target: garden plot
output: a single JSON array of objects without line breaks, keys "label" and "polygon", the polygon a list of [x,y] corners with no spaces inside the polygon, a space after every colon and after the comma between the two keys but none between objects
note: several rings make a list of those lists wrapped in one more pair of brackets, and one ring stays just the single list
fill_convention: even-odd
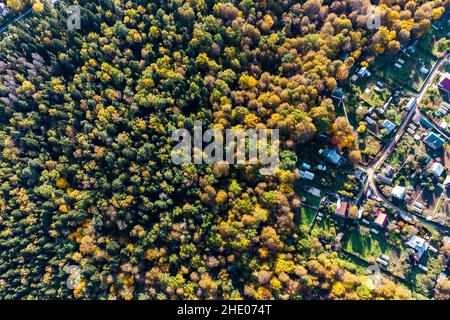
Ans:
[{"label": "garden plot", "polygon": [[418,47],[416,47],[413,53],[401,53],[395,56],[383,55],[377,61],[375,74],[384,80],[389,85],[397,87],[405,93],[404,91],[409,89],[418,92],[423,84],[432,68],[437,60],[433,55]]},{"label": "garden plot", "polygon": [[[425,138],[430,133],[418,125],[414,132],[410,127],[391,156],[386,163],[377,174],[377,179],[381,191],[385,196],[411,212],[432,220],[443,196],[447,198],[445,188],[447,172],[450,168],[450,156],[442,147],[435,151],[424,143]],[[443,222],[436,219],[435,222]]]}]

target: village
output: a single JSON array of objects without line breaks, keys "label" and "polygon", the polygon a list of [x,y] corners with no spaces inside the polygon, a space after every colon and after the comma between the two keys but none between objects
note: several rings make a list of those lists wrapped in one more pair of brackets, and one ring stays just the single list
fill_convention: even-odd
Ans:
[{"label": "village", "polygon": [[344,150],[331,146],[327,149],[310,147],[302,155],[302,159],[311,159],[298,164],[300,179],[297,190],[304,203],[299,216],[301,223],[308,225],[310,233],[316,234],[327,247],[340,253],[364,269],[375,264],[387,276],[395,278],[427,297],[429,293],[422,282],[429,281],[434,285],[447,276],[448,260],[442,253],[441,248],[450,243],[450,113],[450,56],[444,52],[438,52],[433,45],[437,36],[447,37],[446,30],[450,30],[450,17],[445,17],[433,27],[432,35],[402,48],[399,54],[391,58],[383,57],[372,66],[361,66],[353,71],[347,84],[332,92],[336,108],[357,132],[356,143],[361,151],[362,158],[358,165],[353,165],[346,156]]}]

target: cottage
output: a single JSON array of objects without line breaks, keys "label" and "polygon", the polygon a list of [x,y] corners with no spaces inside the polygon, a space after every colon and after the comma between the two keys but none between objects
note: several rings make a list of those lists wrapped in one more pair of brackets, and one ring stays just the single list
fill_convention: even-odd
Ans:
[{"label": "cottage", "polygon": [[313,180],[315,176],[314,173],[307,171],[300,171],[300,178],[307,180]]},{"label": "cottage", "polygon": [[370,77],[371,75],[371,74],[367,69],[367,67],[363,67],[358,71],[358,75],[362,77],[367,77],[365,76]]},{"label": "cottage", "polygon": [[336,165],[339,164],[342,158],[334,149],[327,149],[322,152],[322,155],[331,163]]},{"label": "cottage", "polygon": [[450,94],[450,78],[447,76],[445,76],[441,81],[438,86],[441,90],[448,94],[449,92]]},{"label": "cottage", "polygon": [[433,126],[426,118],[422,117],[421,116],[420,122],[423,126],[424,128],[428,130],[433,128]]},{"label": "cottage", "polygon": [[336,216],[343,217],[347,217],[347,213],[349,205],[348,202],[342,201],[339,199],[337,203],[337,207],[335,212]]},{"label": "cottage", "polygon": [[384,128],[389,132],[387,133],[391,133],[396,127],[396,125],[389,120],[387,119],[383,122],[382,127]]},{"label": "cottage", "polygon": [[394,197],[400,200],[403,200],[405,198],[406,194],[406,188],[401,186],[395,186],[392,190],[392,194],[391,192],[392,197]]},{"label": "cottage", "polygon": [[420,259],[426,251],[428,249],[429,245],[426,241],[426,240],[416,235],[415,235],[410,238],[410,240],[406,243],[410,248],[414,249],[418,256],[419,260],[421,260]]},{"label": "cottage", "polygon": [[429,133],[429,135],[424,139],[424,143],[426,144],[433,149],[436,150],[444,146],[445,142],[444,140],[440,138],[437,134],[433,133]]},{"label": "cottage", "polygon": [[431,169],[430,169],[436,177],[440,177],[443,173],[444,171],[444,167],[441,163],[437,162],[435,162],[431,167]]},{"label": "cottage", "polygon": [[417,113],[419,114],[415,114],[412,120],[417,126],[419,124],[422,118],[421,114]]},{"label": "cottage", "polygon": [[386,227],[389,221],[388,216],[386,214],[379,212],[378,215],[375,220],[375,224],[382,228]]},{"label": "cottage", "polygon": [[332,93],[332,98],[334,98],[340,100],[344,99],[345,95],[343,89],[341,88],[336,88]]}]

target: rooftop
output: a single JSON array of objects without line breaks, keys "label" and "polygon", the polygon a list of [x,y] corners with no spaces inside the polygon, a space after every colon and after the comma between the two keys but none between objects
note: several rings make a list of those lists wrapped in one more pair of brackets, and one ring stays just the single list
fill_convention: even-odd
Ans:
[{"label": "rooftop", "polygon": [[416,251],[420,259],[428,248],[429,244],[426,241],[426,240],[416,235],[413,235],[407,243],[407,245]]},{"label": "rooftop", "polygon": [[393,196],[401,200],[403,200],[406,194],[406,188],[401,186],[395,186],[392,190],[392,196]]},{"label": "rooftop", "polygon": [[396,127],[396,125],[389,120],[387,118],[383,123],[383,125],[382,123],[383,128],[387,129],[388,133],[391,133]]},{"label": "rooftop", "polygon": [[447,92],[450,92],[450,80],[447,76],[443,78],[440,83],[439,86],[441,89]]},{"label": "rooftop", "polygon": [[313,180],[315,176],[314,173],[312,173],[308,171],[300,171],[300,177],[307,180]]},{"label": "rooftop", "polygon": [[340,198],[337,203],[337,208],[335,214],[342,217],[346,217],[347,213],[348,206],[348,202],[341,201]]},{"label": "rooftop", "polygon": [[443,173],[444,171],[444,167],[441,163],[437,162],[433,163],[433,164],[431,168],[432,173],[433,172],[436,177],[440,177]]},{"label": "rooftop", "polygon": [[425,143],[434,149],[437,149],[442,147],[445,143],[445,141],[439,137],[439,136],[434,133],[430,133],[424,140]]},{"label": "rooftop", "polygon": [[337,150],[332,149],[328,149],[323,152],[323,156],[330,162],[334,164],[338,164],[341,160],[342,157],[335,151]]},{"label": "rooftop", "polygon": [[388,216],[386,214],[382,213],[381,212],[375,220],[375,224],[376,224],[381,227],[385,227],[388,223]]}]

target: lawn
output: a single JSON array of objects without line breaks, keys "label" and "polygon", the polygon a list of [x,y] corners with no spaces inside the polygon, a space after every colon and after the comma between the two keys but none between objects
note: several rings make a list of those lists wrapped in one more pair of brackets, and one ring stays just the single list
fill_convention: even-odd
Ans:
[{"label": "lawn", "polygon": [[392,251],[390,246],[386,242],[382,235],[375,235],[371,233],[366,235],[363,235],[357,232],[352,232],[344,245],[344,249],[350,252],[359,254],[362,258],[366,260],[372,257],[376,258],[382,254],[390,255]]},{"label": "lawn", "polygon": [[301,210],[301,215],[302,219],[301,223],[305,225],[309,226],[312,224],[316,210],[312,209],[313,208],[302,207]]}]

